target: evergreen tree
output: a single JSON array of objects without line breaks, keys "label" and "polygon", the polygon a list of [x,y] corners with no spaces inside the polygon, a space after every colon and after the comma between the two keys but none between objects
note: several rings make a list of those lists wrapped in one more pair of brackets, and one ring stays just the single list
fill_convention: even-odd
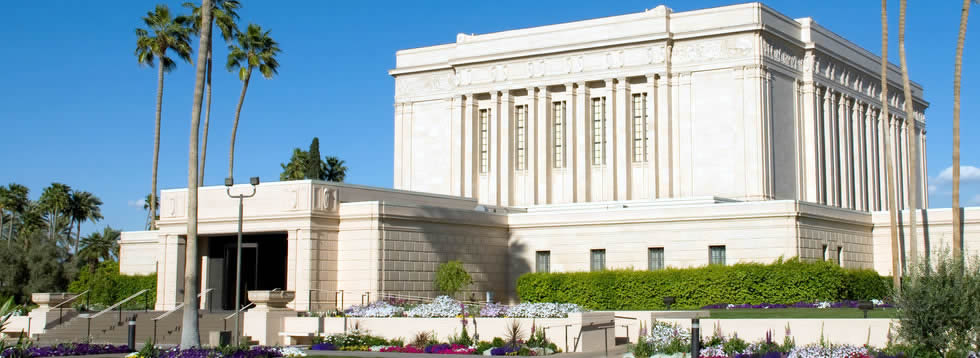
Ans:
[{"label": "evergreen tree", "polygon": [[309,150],[307,153],[305,173],[305,178],[310,179],[322,180],[326,179],[325,169],[320,155],[319,146],[319,141],[317,137],[314,137],[310,145]]}]

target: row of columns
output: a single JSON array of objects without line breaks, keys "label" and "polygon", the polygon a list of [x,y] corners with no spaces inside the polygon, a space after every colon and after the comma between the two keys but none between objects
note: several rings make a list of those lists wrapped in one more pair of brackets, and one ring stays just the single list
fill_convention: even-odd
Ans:
[{"label": "row of columns", "polygon": [[907,127],[905,118],[890,113],[888,118],[882,118],[880,107],[860,100],[831,88],[818,86],[815,90],[817,107],[815,124],[816,176],[816,201],[828,205],[857,210],[868,211],[886,210],[888,205],[886,173],[885,140],[890,140],[896,180],[896,198],[899,210],[908,207],[908,172],[917,171],[920,176],[919,203],[923,203],[924,171],[924,131],[916,127],[916,142],[910,144],[919,146],[919,168],[912,168],[909,159],[914,151],[907,139]]},{"label": "row of columns", "polygon": [[[602,87],[592,88],[584,81],[554,86],[536,86],[523,89],[494,91],[456,96],[452,101],[454,117],[458,113],[460,143],[453,145],[463,154],[457,158],[462,174],[452,190],[463,196],[476,198],[482,203],[504,206],[635,199],[672,196],[671,179],[673,161],[670,157],[675,143],[668,134],[670,125],[668,106],[657,105],[657,98],[668,97],[668,86],[662,85],[659,76],[649,75],[645,84],[631,85],[627,78],[605,79]],[[647,140],[644,144],[649,155],[641,162],[633,162],[633,129],[632,94],[646,93],[645,131]],[[593,161],[593,98],[605,98],[604,124],[601,135],[604,142],[600,147],[605,162]],[[527,106],[525,130],[525,169],[517,168],[515,157],[517,152],[515,106]],[[481,160],[481,113],[489,109],[489,139],[488,170],[483,171]],[[564,114],[561,120],[562,158],[555,158],[555,103],[563,103]],[[526,92],[526,96],[517,102],[514,93]],[[633,177],[634,166],[638,167],[642,175]],[[562,85],[564,90],[551,91]],[[489,105],[485,102],[489,95]]]}]

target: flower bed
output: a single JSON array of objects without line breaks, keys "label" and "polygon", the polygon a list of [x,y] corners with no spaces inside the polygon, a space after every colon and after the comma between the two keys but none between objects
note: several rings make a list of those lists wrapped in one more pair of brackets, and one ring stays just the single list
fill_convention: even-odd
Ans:
[{"label": "flower bed", "polygon": [[[799,302],[792,304],[771,304],[767,303],[757,304],[734,304],[722,303],[703,306],[701,309],[769,309],[792,308],[858,308],[860,301],[850,300],[845,301],[833,302],[822,301],[824,302]],[[893,306],[880,300],[869,300],[877,308],[892,308]]]},{"label": "flower bed", "polygon": [[343,314],[350,317],[400,317],[441,318],[458,317],[465,314],[479,317],[545,318],[562,318],[567,317],[569,313],[586,311],[580,306],[575,304],[543,303],[526,303],[510,306],[494,303],[482,305],[476,311],[476,304],[468,307],[461,302],[448,296],[439,296],[430,303],[416,304],[411,304],[401,300],[391,300],[381,301],[362,306],[353,306],[344,311]]},{"label": "flower bed", "polygon": [[117,346],[113,345],[101,345],[81,343],[75,344],[60,344],[52,346],[9,347],[0,352],[0,357],[45,357],[68,356],[91,355],[126,353],[132,352],[128,346],[122,345]]},{"label": "flower bed", "polygon": [[478,341],[474,338],[468,336],[465,328],[457,335],[449,337],[449,342],[441,342],[430,332],[418,332],[409,345],[402,338],[389,340],[371,335],[364,331],[352,331],[347,333],[315,338],[311,350],[354,351],[443,354],[472,355],[476,354],[489,355],[549,355],[558,351],[557,346],[546,338],[542,330],[536,330],[532,324],[530,336],[525,336],[520,328],[520,324],[515,322],[507,339],[495,338],[491,341]]}]

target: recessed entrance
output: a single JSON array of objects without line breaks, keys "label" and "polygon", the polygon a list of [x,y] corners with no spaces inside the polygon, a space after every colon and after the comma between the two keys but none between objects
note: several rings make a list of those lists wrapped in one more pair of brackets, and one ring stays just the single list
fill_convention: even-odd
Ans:
[{"label": "recessed entrance", "polygon": [[[285,289],[286,275],[287,237],[286,233],[243,234],[241,276],[241,305],[247,305],[247,290],[262,290]],[[233,310],[235,299],[234,294],[235,290],[236,248],[237,236],[212,236],[208,238],[208,282],[207,287],[213,289],[210,299],[214,309]]]}]

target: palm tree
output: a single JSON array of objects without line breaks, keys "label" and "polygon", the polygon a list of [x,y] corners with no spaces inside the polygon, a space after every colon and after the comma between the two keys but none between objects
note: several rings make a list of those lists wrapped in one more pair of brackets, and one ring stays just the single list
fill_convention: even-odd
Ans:
[{"label": "palm tree", "polygon": [[27,211],[30,201],[28,197],[29,189],[25,186],[16,183],[12,183],[7,186],[8,196],[7,208],[11,213],[11,222],[8,228],[8,246],[9,246],[14,237],[14,226],[16,222],[13,218],[14,215],[21,216]]},{"label": "palm tree", "polygon": [[[146,225],[146,229],[149,230],[153,222],[159,218],[160,199],[158,196],[153,198],[155,205],[152,211],[148,213]],[[143,210],[150,210],[150,205],[151,195],[148,193],[144,199]]]},{"label": "palm tree", "polygon": [[147,13],[143,20],[148,29],[138,28],[135,31],[137,38],[136,54],[139,64],[153,67],[156,59],[158,67],[156,110],[154,136],[154,145],[152,165],[151,198],[156,196],[162,105],[164,77],[164,72],[169,72],[176,68],[176,62],[168,56],[168,52],[172,52],[186,62],[190,62],[190,30],[184,26],[186,19],[172,16],[167,6],[160,4],[152,11]]},{"label": "palm tree", "polygon": [[967,27],[967,23],[971,0],[963,0],[954,67],[954,87],[953,126],[953,139],[952,162],[953,175],[952,182],[952,197],[953,255],[956,260],[961,260],[962,242],[962,233],[960,229],[962,225],[962,218],[959,204],[960,170],[960,97],[962,57]]},{"label": "palm tree", "polygon": [[73,247],[73,254],[77,255],[79,251],[79,244],[81,240],[80,234],[82,222],[90,220],[94,222],[103,219],[100,208],[102,201],[92,193],[85,191],[75,191],[71,194],[69,206],[70,216],[77,226],[76,238]]},{"label": "palm tree", "polygon": [[97,266],[99,262],[104,261],[118,260],[119,247],[118,242],[121,233],[109,227],[105,227],[102,233],[92,233],[81,240],[81,249],[77,256],[80,263],[84,263],[84,265],[89,266],[93,272]]},{"label": "palm tree", "polygon": [[913,264],[917,264],[918,258],[917,227],[917,204],[919,192],[918,183],[918,168],[919,150],[916,139],[916,122],[913,102],[906,59],[905,40],[906,0],[900,0],[899,33],[899,46],[906,117],[906,136],[910,151],[910,157],[908,162],[909,170],[909,184],[907,191],[910,207],[909,234],[910,258]]},{"label": "palm tree", "polygon": [[[9,209],[10,193],[7,187],[0,186],[0,239],[3,235],[4,223],[4,211]],[[11,223],[13,220],[13,213],[11,210],[11,219]]]},{"label": "palm tree", "polygon": [[281,50],[276,42],[269,35],[269,31],[263,31],[259,25],[249,24],[245,32],[237,34],[237,44],[228,45],[229,52],[226,67],[230,71],[238,69],[239,78],[243,83],[241,94],[236,109],[230,144],[228,177],[233,177],[234,151],[238,124],[243,103],[253,69],[258,68],[260,72],[265,78],[270,79],[276,74],[279,65],[276,57]]},{"label": "palm tree", "polygon": [[[185,260],[184,305],[180,348],[185,349],[200,346],[200,332],[198,312],[199,303],[198,296],[198,286],[199,268],[197,264],[199,259],[198,250],[198,158],[198,150],[201,110],[205,80],[207,58],[211,45],[211,26],[201,28],[199,39],[191,117],[188,160],[188,192]],[[201,11],[201,23],[211,23],[212,0],[202,0]]]},{"label": "palm tree", "polygon": [[[896,291],[900,289],[901,275],[900,256],[897,222],[897,207],[894,182],[895,178],[890,135],[886,135],[884,144],[886,161],[887,200],[888,204],[892,254],[892,268],[893,284]],[[882,0],[881,5],[882,40],[881,73],[881,90],[882,112],[881,116],[883,121],[887,122],[889,114],[888,87],[887,77],[888,65],[887,59],[888,45],[887,18],[887,0]]]},{"label": "palm tree", "polygon": [[294,148],[293,154],[288,164],[284,163],[280,163],[283,171],[280,175],[280,181],[297,180],[301,180],[306,178],[306,170],[309,160],[308,152],[302,150],[299,148]]},{"label": "palm tree", "polygon": [[[230,42],[238,31],[236,21],[239,17],[237,11],[241,6],[238,0],[214,0],[212,4],[212,20],[208,25],[211,29],[213,34],[213,25],[216,23],[225,42]],[[200,152],[200,156],[199,185],[203,186],[203,182],[207,148],[212,89],[211,79],[212,65],[212,53],[213,46],[208,48],[207,61],[205,112],[205,120],[203,125],[202,144]],[[200,8],[193,3],[189,2],[185,2],[183,6],[192,10],[190,25],[194,34],[200,34],[200,28],[202,23]]]},{"label": "palm tree", "polygon": [[69,186],[59,183],[53,183],[44,189],[39,200],[40,208],[46,217],[49,234],[49,238],[55,240],[55,234],[62,223],[59,221],[63,215],[69,214],[71,189]]},{"label": "palm tree", "polygon": [[345,162],[334,156],[326,156],[326,180],[333,182],[341,182],[345,179],[347,168],[348,167],[344,166]]}]

